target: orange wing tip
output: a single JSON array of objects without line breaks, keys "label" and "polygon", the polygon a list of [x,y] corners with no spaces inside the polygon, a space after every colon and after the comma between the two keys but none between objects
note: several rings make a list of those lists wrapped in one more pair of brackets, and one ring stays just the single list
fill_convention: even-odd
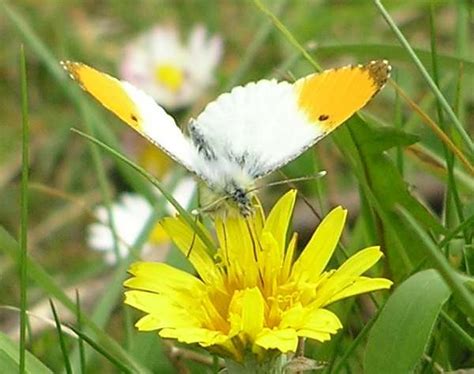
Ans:
[{"label": "orange wing tip", "polygon": [[377,86],[380,90],[386,83],[390,76],[392,68],[388,61],[384,59],[382,60],[375,60],[371,61],[367,64],[362,67],[364,69],[368,72],[370,77],[373,81],[375,86]]},{"label": "orange wing tip", "polygon": [[356,112],[367,104],[385,85],[390,75],[391,67],[387,60],[375,60],[363,65],[350,65],[324,71],[319,74],[312,74],[300,79],[294,84],[297,98],[297,105],[304,113],[311,124],[322,129],[323,133],[328,133],[336,128]]},{"label": "orange wing tip", "polygon": [[81,88],[85,89],[81,81],[79,72],[78,71],[80,68],[84,66],[84,64],[67,60],[63,60],[59,62],[61,63],[60,64],[64,70],[68,73],[69,77],[78,83],[81,87]]}]

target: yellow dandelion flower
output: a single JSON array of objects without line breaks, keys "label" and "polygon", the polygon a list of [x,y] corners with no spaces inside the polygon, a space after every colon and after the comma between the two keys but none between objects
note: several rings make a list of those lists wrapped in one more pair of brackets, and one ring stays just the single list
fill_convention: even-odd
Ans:
[{"label": "yellow dandelion flower", "polygon": [[243,361],[247,351],[261,358],[268,352],[295,352],[299,336],[325,342],[343,326],[337,316],[324,307],[334,302],[347,297],[371,291],[388,288],[393,284],[390,280],[382,278],[371,278],[361,275],[381,259],[382,253],[377,246],[367,248],[355,254],[336,270],[325,270],[339,240],[346,218],[346,210],[340,207],[335,208],[324,218],[299,257],[294,260],[298,235],[294,234],[287,245],[287,233],[296,197],[296,190],[283,195],[265,219],[261,208],[257,208],[255,214],[248,218],[237,216],[216,219],[215,228],[219,245],[215,256],[209,255],[204,245],[180,217],[165,219],[162,223],[165,230],[182,252],[187,253],[193,245],[189,258],[197,273],[198,277],[164,264],[139,262],[132,265],[129,272],[134,276],[126,281],[126,303],[146,313],[136,324],[137,329],[145,331],[158,330],[161,337],[175,339],[184,343],[195,343],[238,361]]}]

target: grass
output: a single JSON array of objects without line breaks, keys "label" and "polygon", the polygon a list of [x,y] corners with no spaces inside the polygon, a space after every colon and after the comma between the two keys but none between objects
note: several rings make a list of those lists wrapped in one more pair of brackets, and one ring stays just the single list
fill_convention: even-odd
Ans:
[{"label": "grass", "polygon": [[[123,305],[123,284],[130,262],[147,255],[148,240],[170,200],[212,254],[216,246],[202,231],[194,216],[178,204],[170,193],[185,173],[174,166],[169,180],[144,168],[129,149],[129,142],[142,149],[146,144],[90,99],[64,73],[58,63],[63,59],[83,61],[115,75],[126,42],[158,22],[175,22],[186,34],[197,21],[225,38],[225,56],[215,75],[215,84],[192,107],[173,113],[181,125],[197,115],[212,98],[238,84],[266,77],[291,80],[325,68],[383,58],[389,59],[393,67],[392,80],[371,104],[327,138],[281,171],[290,178],[311,175],[320,170],[328,171],[324,178],[295,183],[318,216],[300,200],[293,217],[302,248],[319,219],[337,204],[349,208],[350,225],[330,266],[334,268],[361,247],[380,244],[386,257],[372,275],[392,278],[397,289],[335,304],[331,309],[340,316],[345,329],[325,344],[306,341],[306,357],[327,363],[324,373],[357,373],[379,367],[377,344],[391,350],[390,340],[409,330],[390,324],[390,313],[407,313],[406,322],[420,321],[427,336],[412,339],[396,352],[398,366],[405,364],[418,373],[452,371],[474,367],[472,273],[474,266],[474,171],[473,118],[474,47],[471,34],[473,6],[467,1],[441,3],[427,0],[415,2],[379,1],[352,3],[271,1],[257,0],[245,2],[173,1],[132,3],[107,1],[100,4],[46,1],[39,7],[31,2],[2,2],[0,28],[4,37],[0,53],[2,116],[0,144],[0,190],[3,198],[0,213],[0,268],[3,286],[0,292],[0,372],[9,372],[176,372],[187,369],[194,373],[218,372],[221,362],[198,347],[160,341],[156,334],[138,333],[133,325],[141,315]],[[121,236],[111,210],[123,192],[136,192],[147,198],[154,209],[127,256],[113,266],[106,265],[100,253],[89,248],[86,239],[97,201],[106,207],[111,224],[117,260]],[[174,265],[192,271],[187,260],[173,246],[154,250]],[[258,191],[265,207],[269,207],[288,187],[278,184]],[[419,296],[416,279],[432,282],[432,294]],[[427,304],[406,308],[396,302],[418,297]],[[54,318],[40,307],[50,299],[55,299]],[[26,311],[58,324],[38,324]],[[66,334],[60,326],[71,326],[77,337]]]},{"label": "grass", "polygon": [[19,65],[21,73],[21,90],[22,128],[22,162],[21,185],[21,203],[20,240],[20,250],[21,252],[19,260],[20,272],[20,306],[21,310],[20,317],[20,348],[19,369],[20,373],[24,373],[26,368],[25,366],[26,350],[27,314],[27,304],[28,282],[27,276],[28,272],[28,265],[26,260],[27,256],[28,238],[28,189],[29,167],[29,130],[28,107],[28,96],[27,81],[26,60],[23,45],[20,50],[20,63]]}]

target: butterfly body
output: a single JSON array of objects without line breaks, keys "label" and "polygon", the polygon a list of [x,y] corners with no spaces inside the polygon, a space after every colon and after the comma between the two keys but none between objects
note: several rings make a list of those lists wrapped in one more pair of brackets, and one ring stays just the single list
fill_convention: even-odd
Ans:
[{"label": "butterfly body", "polygon": [[389,76],[390,65],[384,60],[371,62],[366,65],[349,66],[327,70],[319,74],[311,74],[292,83],[273,80],[263,80],[236,87],[229,92],[222,94],[214,101],[207,105],[203,112],[189,123],[187,136],[182,133],[172,117],[147,94],[128,83],[114,78],[83,64],[71,62],[61,63],[71,76],[85,90],[125,122],[201,179],[209,188],[217,201],[228,201],[244,216],[251,214],[254,182],[291,161],[335,129],[370,100],[384,85]]}]

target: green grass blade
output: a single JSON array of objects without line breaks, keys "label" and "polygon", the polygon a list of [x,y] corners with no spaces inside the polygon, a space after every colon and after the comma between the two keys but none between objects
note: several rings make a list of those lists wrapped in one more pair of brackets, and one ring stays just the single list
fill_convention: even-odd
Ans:
[{"label": "green grass blade", "polygon": [[[142,231],[130,251],[128,256],[122,260],[116,270],[115,270],[107,288],[107,291],[96,305],[90,318],[98,327],[103,328],[106,324],[112,312],[115,308],[123,292],[123,283],[126,277],[127,271],[131,263],[138,257],[140,251],[150,234],[155,224],[157,219],[161,213],[160,209],[154,209],[153,213],[148,219]],[[80,365],[80,352],[74,350],[71,355],[73,364]],[[86,353],[85,358],[86,365],[91,356]]]},{"label": "green grass blade", "polygon": [[337,364],[329,373],[336,373],[334,374],[340,373],[344,365],[346,365],[347,360],[367,335],[370,331],[373,325],[376,320],[377,316],[374,316],[370,321],[365,324],[363,328],[352,342],[350,346],[344,352],[340,360]]},{"label": "green grass blade", "polygon": [[215,245],[196,223],[194,217],[183,208],[155,177],[139,166],[131,161],[109,146],[97,139],[76,129],[71,130],[94,143],[131,167],[140,173],[154,185],[173,206],[186,222],[196,233],[212,254],[217,250]]},{"label": "green grass blade", "polygon": [[[470,23],[472,20],[472,14],[469,14],[469,5],[467,1],[460,1],[456,3],[457,12],[456,33],[456,51],[461,60],[468,56],[471,47],[470,42],[472,37]],[[462,122],[465,122],[466,116],[466,112],[465,107],[461,105],[465,96],[464,86],[462,84],[462,78],[459,81],[457,105],[454,106],[458,117]],[[465,62],[459,62],[457,65],[457,70],[462,69],[464,73],[468,73]],[[471,5],[471,12],[472,10],[472,2]]]},{"label": "green grass blade", "polygon": [[436,271],[432,269],[417,273],[401,284],[389,298],[371,330],[368,339],[364,361],[364,374],[377,374],[381,373],[394,374],[412,373],[421,359],[432,334],[434,326],[442,307],[448,299],[451,293],[449,288]]},{"label": "green grass blade", "polygon": [[[43,267],[29,258],[27,258],[28,266],[28,277],[43,289],[47,293],[63,304],[68,310],[74,313],[76,309],[74,302],[65,294],[63,290],[43,268]],[[101,328],[85,315],[83,315],[83,323],[94,332],[111,353],[125,361],[138,372],[143,373],[148,373],[148,371],[122,348],[119,344],[108,335]],[[0,225],[0,248],[14,261],[19,261],[20,252],[18,242]]]},{"label": "green grass blade", "polygon": [[[155,226],[157,221],[164,213],[166,199],[158,199],[154,207],[153,205],[152,213],[145,223],[142,230],[129,250],[128,256],[124,258],[115,270],[106,292],[95,307],[90,318],[97,326],[104,327],[122,296],[123,290],[123,281],[125,280],[127,271],[131,263],[136,259],[140,257],[140,252],[143,246],[146,242]],[[80,356],[78,351],[74,350],[71,355],[71,360],[76,366],[80,364]],[[178,178],[172,178],[169,184],[171,189],[175,187]],[[91,356],[86,352],[85,359],[86,365]]]},{"label": "green grass blade", "polygon": [[[368,60],[382,57],[391,61],[396,61],[407,62],[411,61],[404,48],[398,44],[386,43],[344,43],[342,40],[339,44],[322,44],[317,46],[317,53],[319,58],[333,58],[336,56],[350,54],[361,60]],[[465,73],[474,74],[474,61],[468,59],[468,56],[458,56],[440,52],[438,55],[438,64],[445,70],[458,71],[461,64],[464,68]],[[424,65],[431,65],[431,51],[420,47],[412,47],[416,54]]]},{"label": "green grass blade", "polygon": [[[5,4],[2,4],[7,15],[17,27],[27,42],[31,45],[33,50],[41,57],[52,73],[54,77],[64,83],[66,76],[55,59],[29,26],[15,11]],[[90,149],[93,163],[98,177],[99,186],[104,202],[106,208],[110,226],[114,240],[114,250],[118,261],[119,259],[117,237],[110,208],[111,201],[110,190],[105,176],[105,172],[100,153],[96,148],[92,147]],[[89,132],[96,134],[96,128],[101,126],[95,126],[90,109],[79,95],[73,95],[72,99],[77,104],[84,119],[84,124]]]},{"label": "green grass blade", "polygon": [[57,330],[60,347],[66,371],[68,374],[72,374],[72,369],[71,364],[68,357],[67,350],[61,326],[61,323],[52,299],[49,299],[50,306],[53,314],[56,326],[56,330]]},{"label": "green grass blade", "polygon": [[[69,98],[76,107],[81,115],[86,115],[86,118],[94,128],[98,135],[116,148],[119,148],[119,142],[114,133],[110,131],[109,127],[104,125],[106,122],[99,114],[97,110],[88,104],[82,91],[75,83],[71,81],[60,65],[57,58],[50,52],[45,44],[33,30],[27,20],[11,5],[7,5],[5,1],[0,1],[0,7],[13,25],[26,44],[36,55],[45,66],[48,71],[62,90],[65,96]],[[136,178],[136,174],[131,172],[129,168],[124,167],[120,162],[117,166],[126,181],[137,191],[149,198],[153,196],[147,184],[143,182],[140,178]]]},{"label": "green grass blade", "polygon": [[[6,335],[0,332],[0,373],[19,373],[19,357],[18,344],[14,342]],[[26,351],[26,373],[31,374],[53,374],[53,371],[51,370],[33,355],[30,352]]]},{"label": "green grass blade", "polygon": [[27,309],[28,267],[27,257],[28,223],[28,190],[29,168],[29,132],[28,101],[27,76],[25,53],[22,45],[20,52],[21,99],[22,123],[22,162],[21,185],[21,204],[20,233],[20,256],[19,260],[20,272],[20,317],[19,372],[25,374],[26,354]]},{"label": "green grass blade", "polygon": [[[255,36],[242,57],[241,61],[238,67],[235,72],[226,84],[224,91],[228,91],[241,82],[242,78],[252,65],[253,62],[258,55],[262,46],[271,34],[273,30],[273,26],[271,22],[265,21],[259,28],[256,32]],[[283,10],[287,4],[287,0],[280,0],[276,5],[275,14],[280,14]]]},{"label": "green grass blade", "polygon": [[465,168],[470,174],[474,175],[474,166],[471,162],[468,157],[465,156],[461,149],[457,147],[457,146],[445,132],[437,125],[435,121],[430,118],[428,114],[423,111],[419,106],[419,105],[414,102],[394,81],[390,80],[391,85],[407,103],[419,116],[422,120],[430,129],[453,153],[459,160]]},{"label": "green grass blade", "polygon": [[263,4],[261,0],[254,0],[255,5],[265,14],[268,16],[275,26],[287,39],[296,49],[300,51],[303,56],[312,64],[316,71],[321,71],[322,69],[318,63],[313,59],[306,49],[302,46],[288,29],[270,9]]},{"label": "green grass blade", "polygon": [[471,159],[474,154],[474,144],[444,96],[433,81],[427,71],[410,45],[383,5],[380,0],[373,0],[375,5],[402,45],[406,50],[415,64],[424,79],[431,89],[433,93],[437,98],[463,140],[470,153]]},{"label": "green grass blade", "polygon": [[[450,153],[447,146],[443,142],[442,146],[447,169],[447,184],[445,200],[445,216],[447,224],[447,227],[451,227],[450,214],[453,209],[456,211],[459,221],[464,221],[464,216],[462,206],[454,176],[454,155]],[[430,13],[431,49],[432,55],[432,61],[433,81],[439,89],[439,77],[438,73],[439,69],[438,62],[438,55],[436,39],[436,30],[434,8],[433,2],[431,2]],[[442,109],[439,100],[436,100],[437,115],[440,126],[445,133],[448,133],[448,129],[445,123]]]},{"label": "green grass blade", "polygon": [[[421,167],[425,171],[431,174],[440,180],[445,182],[447,178],[447,168],[442,157],[425,146],[421,146],[418,142],[418,144],[410,147],[405,150],[405,152],[409,158],[416,162],[418,167]],[[460,189],[466,192],[470,192],[474,183],[474,177],[458,167],[454,167],[454,173],[456,182]]]},{"label": "green grass blade", "polygon": [[[403,131],[402,110],[400,96],[397,90],[395,93],[394,114],[394,119],[395,127]],[[399,171],[400,175],[404,176],[404,165],[403,148],[400,146],[396,146],[396,164]],[[396,82],[396,76],[393,77],[394,81]]]},{"label": "green grass blade", "polygon": [[426,254],[430,259],[435,267],[439,272],[454,294],[458,296],[458,299],[464,308],[462,308],[471,319],[474,319],[474,297],[464,285],[462,281],[455,271],[450,265],[440,250],[429,236],[419,225],[409,212],[400,207],[400,211],[404,217],[409,226],[417,235],[423,245],[419,246],[426,249]]},{"label": "green grass blade", "polygon": [[[91,154],[99,185],[105,208],[106,208],[108,223],[112,234],[113,242],[113,249],[117,262],[121,262],[118,246],[118,237],[114,222],[114,218],[111,210],[112,200],[110,188],[106,175],[104,164],[102,160],[102,156],[99,150],[91,144],[89,148]],[[88,131],[94,134],[95,132],[95,128],[92,124],[89,111],[86,106],[80,105],[82,113],[82,117],[85,119],[84,124]]]},{"label": "green grass blade", "polygon": [[104,357],[110,362],[116,366],[116,368],[120,369],[120,372],[127,373],[135,373],[136,371],[131,368],[125,363],[121,361],[111,354],[105,349],[98,344],[91,338],[81,331],[72,325],[67,326],[74,331],[77,335],[91,346],[95,351],[99,353]]},{"label": "green grass blade", "polygon": [[[81,336],[78,336],[78,348],[79,352],[80,366],[81,374],[85,374],[86,372],[86,364],[85,355],[84,342]],[[76,288],[75,292],[76,300],[76,324],[79,330],[82,331],[83,329],[83,320],[79,292]]]},{"label": "green grass blade", "polygon": [[464,221],[458,226],[447,233],[443,240],[437,245],[441,248],[442,248],[449,243],[449,241],[456,237],[459,233],[465,230],[465,229],[474,227],[474,214],[473,214]]},{"label": "green grass blade", "polygon": [[461,343],[466,344],[464,345],[474,353],[474,338],[468,333],[445,312],[441,310],[440,316],[445,324],[450,328],[453,333],[453,335],[457,337]]}]

